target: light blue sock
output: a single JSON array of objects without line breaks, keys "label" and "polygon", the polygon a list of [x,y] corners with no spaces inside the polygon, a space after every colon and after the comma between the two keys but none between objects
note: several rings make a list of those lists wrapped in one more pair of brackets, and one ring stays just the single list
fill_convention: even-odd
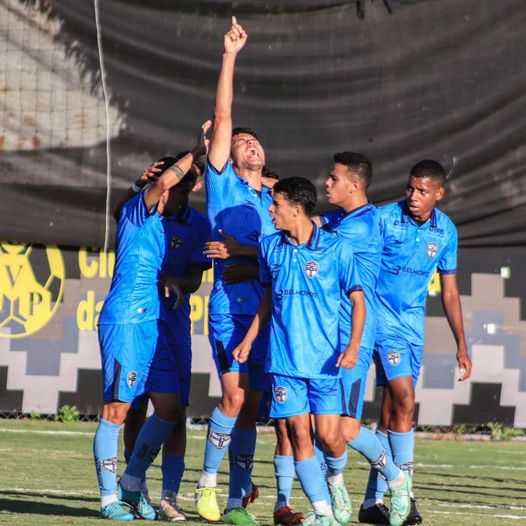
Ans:
[{"label": "light blue sock", "polygon": [[386,454],[378,437],[368,429],[362,426],[359,435],[351,442],[348,445],[363,455],[368,460],[372,467],[380,471],[387,481],[395,480],[399,474],[399,470],[393,461],[393,459]]},{"label": "light blue sock", "polygon": [[229,492],[229,500],[234,499],[235,505],[227,505],[227,508],[232,507],[240,507],[236,505],[238,500],[243,498],[251,484],[251,476],[253,465],[253,461],[256,444],[256,438],[257,434],[255,428],[249,430],[243,429],[238,426],[234,426],[231,436],[231,442],[229,446],[229,461],[230,469]]},{"label": "light blue sock", "polygon": [[326,502],[329,507],[331,502],[326,500],[327,485],[322,473],[320,465],[315,456],[310,457],[312,458],[300,461],[295,461],[295,469],[304,491],[311,504],[317,502]]},{"label": "light blue sock", "polygon": [[327,483],[327,479],[328,473],[327,465],[326,456],[321,447],[317,434],[314,429],[314,449],[315,455],[320,465],[325,483],[324,485],[325,497],[326,501],[331,503],[331,499]]},{"label": "light blue sock", "polygon": [[181,481],[185,468],[184,456],[164,455],[162,461],[162,491],[172,491],[176,496],[179,491]]},{"label": "light blue sock", "polygon": [[[371,467],[370,470],[364,501],[370,501],[374,503],[376,501],[383,500],[383,497],[388,488],[387,483],[381,473],[375,468]],[[391,461],[393,460],[388,435],[379,429],[377,429],[375,434],[384,450]]]},{"label": "light blue sock", "polygon": [[204,462],[203,470],[211,474],[217,473],[220,464],[230,443],[232,430],[238,417],[229,417],[225,415],[216,407],[213,411],[209,420],[207,438],[205,449]]},{"label": "light blue sock", "polygon": [[160,449],[162,444],[175,423],[175,421],[169,421],[159,418],[155,413],[147,419],[138,436],[136,442],[131,458],[125,470],[125,474],[142,480],[145,476],[145,472],[155,459]]},{"label": "light blue sock", "polygon": [[295,475],[294,459],[292,455],[283,456],[275,455],[274,458],[275,473],[277,490],[277,501],[275,506],[275,510],[289,504],[292,490],[293,482]]},{"label": "light blue sock", "polygon": [[334,457],[327,455],[325,455],[327,466],[327,476],[329,477],[343,473],[345,466],[347,462],[348,453],[346,448],[344,452],[340,457]]},{"label": "light blue sock", "polygon": [[99,484],[99,488],[101,496],[108,496],[114,494],[117,488],[117,479],[116,475],[117,469],[117,461],[118,443],[120,428],[121,427],[101,418],[98,425],[94,438],[93,447],[94,460]]},{"label": "light blue sock", "polygon": [[413,472],[414,444],[414,430],[404,433],[395,432],[391,430],[388,430],[389,442],[390,442],[394,463],[403,471],[412,476]]}]

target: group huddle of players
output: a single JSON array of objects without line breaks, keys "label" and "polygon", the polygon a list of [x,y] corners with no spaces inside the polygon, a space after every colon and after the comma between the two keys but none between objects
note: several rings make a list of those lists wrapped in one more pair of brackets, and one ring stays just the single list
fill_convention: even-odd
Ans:
[{"label": "group huddle of players", "polygon": [[[457,279],[457,231],[449,218],[435,207],[444,195],[445,170],[436,160],[419,161],[410,171],[404,200],[377,209],[368,201],[367,190],[372,178],[372,163],[363,155],[349,151],[335,154],[324,188],[333,211],[313,217],[318,195],[312,182],[299,176],[277,180],[266,168],[265,152],[254,130],[232,127],[234,61],[248,37],[234,17],[226,35],[213,118],[203,125],[194,149],[152,164],[117,203],[116,265],[111,287],[99,319],[99,338],[102,358],[104,405],[94,441],[94,454],[100,490],[102,518],[123,521],[139,519],[177,521],[188,519],[176,504],[185,463],[185,408],[188,404],[191,370],[191,351],[189,295],[199,288],[203,271],[214,265],[214,283],[209,302],[209,338],[222,389],[222,400],[210,415],[202,470],[195,489],[196,513],[205,520],[243,526],[259,526],[246,507],[259,496],[251,477],[256,440],[255,423],[266,396],[276,431],[275,469],[277,494],[273,517],[275,525],[338,526],[351,521],[351,503],[343,478],[348,446],[361,453],[372,466],[358,521],[373,524],[419,524],[422,520],[412,492],[415,390],[423,356],[425,305],[429,280],[438,269],[445,313],[457,344],[460,381],[469,378],[472,368],[465,341]],[[378,385],[384,386],[380,421],[375,433],[360,425],[367,374],[373,359]],[[150,503],[144,475],[162,446],[163,487],[158,512]],[[217,471],[227,449],[230,463],[228,500],[222,515],[217,498]],[[297,477],[313,509],[306,515],[290,507],[293,478]],[[206,187],[207,218],[188,205],[189,193],[201,186],[201,175]],[[117,482],[117,455],[119,431],[124,422],[126,470]],[[152,402],[154,413],[145,420],[147,400]],[[390,490],[390,510],[384,505],[383,495]]]}]

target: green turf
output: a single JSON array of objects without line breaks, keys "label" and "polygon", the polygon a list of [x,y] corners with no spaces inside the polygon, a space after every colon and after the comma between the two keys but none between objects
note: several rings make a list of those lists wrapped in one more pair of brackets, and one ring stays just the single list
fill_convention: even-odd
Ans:
[{"label": "green turf", "polygon": [[[0,425],[0,524],[36,526],[41,525],[77,525],[100,524],[98,517],[98,492],[90,445],[96,424],[84,423],[63,424],[47,422],[1,420]],[[514,442],[416,441],[415,490],[426,525],[500,526],[504,524],[526,524],[526,444]],[[275,491],[272,458],[274,439],[272,434],[264,433],[259,435],[254,478],[260,489],[260,499],[250,508],[263,525],[271,525]],[[204,432],[190,431],[186,473],[183,480],[181,506],[190,516],[189,526],[199,523],[193,511],[193,490],[201,465],[201,457],[204,445]],[[352,452],[345,475],[347,484],[357,511],[369,469],[362,458]],[[151,493],[157,495],[160,487],[160,469],[157,461],[149,473]],[[308,505],[297,485],[294,490],[293,507],[307,511]],[[219,477],[223,489],[221,499],[224,504],[227,476],[225,462]],[[356,510],[352,516],[356,522]]]}]

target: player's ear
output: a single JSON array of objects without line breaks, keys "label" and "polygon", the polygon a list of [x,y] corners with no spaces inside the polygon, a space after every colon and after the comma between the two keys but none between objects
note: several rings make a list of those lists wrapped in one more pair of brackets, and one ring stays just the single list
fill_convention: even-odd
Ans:
[{"label": "player's ear", "polygon": [[442,200],[445,194],[445,190],[444,186],[440,186],[440,188],[438,188],[435,194],[435,200],[438,201]]}]

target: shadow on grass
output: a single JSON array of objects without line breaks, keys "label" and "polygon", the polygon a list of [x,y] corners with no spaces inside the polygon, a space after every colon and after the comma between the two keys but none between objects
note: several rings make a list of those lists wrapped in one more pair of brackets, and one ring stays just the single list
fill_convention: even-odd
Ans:
[{"label": "shadow on grass", "polygon": [[[12,498],[6,498],[0,497],[0,508],[4,513],[9,512],[18,514],[41,515],[71,516],[72,517],[99,517],[98,511],[91,508],[64,505],[47,502],[41,502],[26,498],[32,494],[24,493],[18,494],[22,499]],[[43,498],[58,499],[62,500],[69,497],[62,497],[55,495],[49,495],[43,494],[35,494],[36,498]],[[16,495],[16,492],[5,492],[4,490],[3,494]],[[73,500],[87,500],[80,498],[70,499]],[[98,501],[98,499],[88,499],[91,501]]]}]

